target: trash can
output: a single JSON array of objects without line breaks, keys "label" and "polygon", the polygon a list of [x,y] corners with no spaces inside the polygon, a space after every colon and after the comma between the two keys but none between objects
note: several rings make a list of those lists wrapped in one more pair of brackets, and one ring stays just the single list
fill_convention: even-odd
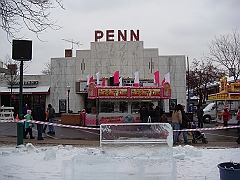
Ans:
[{"label": "trash can", "polygon": [[240,178],[240,165],[239,163],[229,162],[226,162],[218,164],[218,166],[220,174],[220,179],[223,180],[239,180]]}]

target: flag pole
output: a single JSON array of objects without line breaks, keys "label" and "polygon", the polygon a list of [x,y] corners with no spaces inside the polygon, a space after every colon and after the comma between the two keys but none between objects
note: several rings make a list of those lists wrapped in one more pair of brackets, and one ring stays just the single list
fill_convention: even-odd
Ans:
[{"label": "flag pole", "polygon": [[189,105],[190,101],[189,86],[189,64],[188,55],[187,57],[187,65],[188,77],[188,81],[187,79],[188,84],[187,89],[188,87],[188,97],[187,108],[187,112],[189,112],[189,106],[190,104]]}]

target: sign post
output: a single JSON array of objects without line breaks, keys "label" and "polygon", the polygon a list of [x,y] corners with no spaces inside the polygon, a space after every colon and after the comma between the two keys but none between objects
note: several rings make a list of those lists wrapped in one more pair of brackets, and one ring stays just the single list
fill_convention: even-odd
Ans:
[{"label": "sign post", "polygon": [[30,61],[32,58],[32,41],[26,40],[13,40],[12,45],[12,59],[19,61],[20,61],[20,81],[19,100],[19,115],[18,113],[19,120],[17,123],[17,145],[19,145],[23,144],[24,126],[24,122],[22,121],[23,117],[22,111],[23,109],[23,100],[22,96],[23,92],[23,61]]}]

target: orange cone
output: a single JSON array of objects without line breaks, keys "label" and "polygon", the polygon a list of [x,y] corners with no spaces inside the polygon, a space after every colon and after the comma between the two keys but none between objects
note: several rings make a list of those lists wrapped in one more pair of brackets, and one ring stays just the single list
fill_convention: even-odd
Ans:
[{"label": "orange cone", "polygon": [[17,113],[15,120],[16,121],[18,121],[19,120],[18,115]]}]

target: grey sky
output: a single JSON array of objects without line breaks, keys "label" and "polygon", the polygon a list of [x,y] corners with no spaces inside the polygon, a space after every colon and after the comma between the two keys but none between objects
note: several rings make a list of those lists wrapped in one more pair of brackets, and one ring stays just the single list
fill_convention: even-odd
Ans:
[{"label": "grey sky", "polygon": [[[58,25],[62,26],[62,29],[55,31],[48,29],[40,35],[40,39],[46,42],[40,42],[34,34],[24,29],[19,35],[19,37],[24,36],[24,39],[29,39],[33,41],[33,58],[27,70],[26,74],[40,74],[44,67],[44,63],[55,57],[64,57],[64,49],[71,49],[71,44],[61,39],[72,39],[75,41],[80,41],[83,45],[79,46],[73,45],[74,55],[76,49],[81,49],[86,50],[90,49],[90,42],[94,42],[94,34],[95,30],[102,30],[104,33],[106,29],[121,30],[135,30],[139,29],[140,33],[140,41],[144,41],[144,48],[159,48],[159,55],[185,55],[189,57],[190,63],[193,58],[200,59],[204,52],[208,52],[208,46],[215,37],[220,35],[232,33],[232,30],[237,28],[238,34],[240,27],[240,0],[113,0],[63,0],[66,11],[59,8],[52,11],[51,19],[58,20]],[[6,54],[11,55],[11,45],[7,39],[6,33],[1,28],[0,33],[1,42],[0,45],[0,59],[3,60]]]}]

